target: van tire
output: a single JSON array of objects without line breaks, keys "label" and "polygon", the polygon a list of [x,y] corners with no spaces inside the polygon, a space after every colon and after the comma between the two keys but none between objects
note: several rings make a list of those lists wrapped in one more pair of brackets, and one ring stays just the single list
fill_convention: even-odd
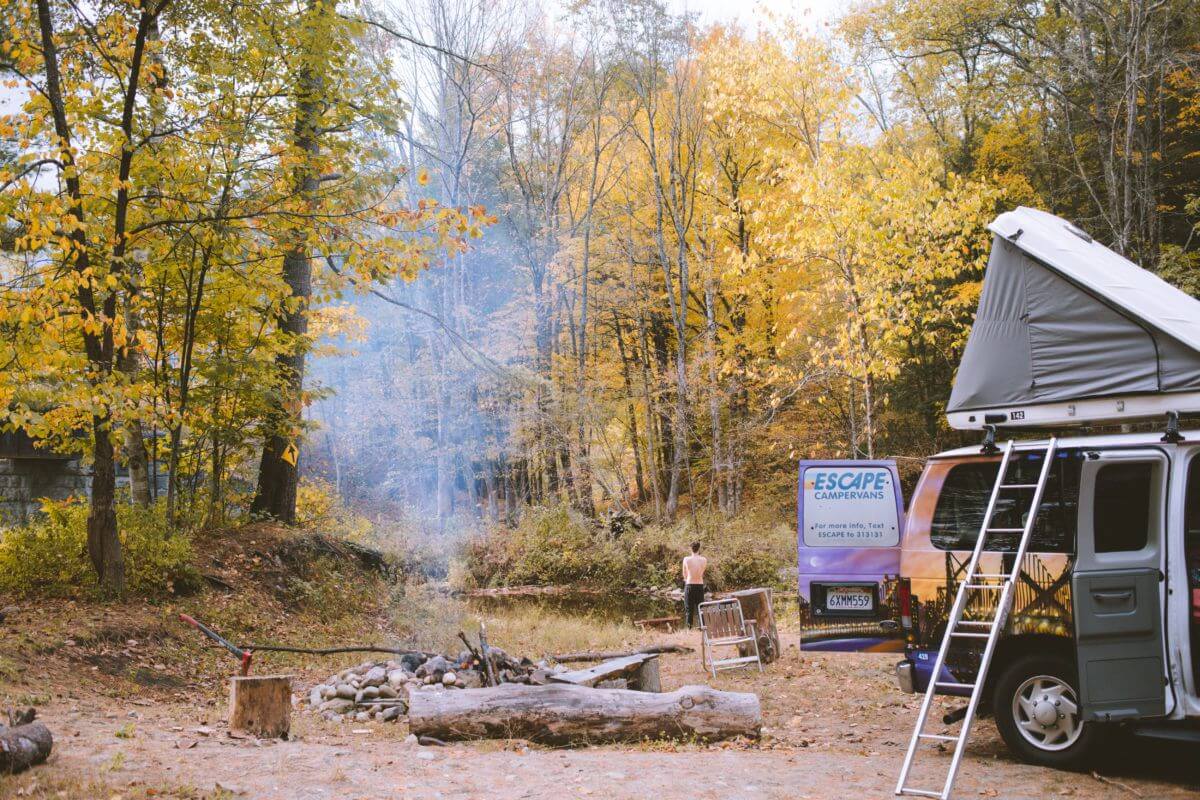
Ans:
[{"label": "van tire", "polygon": [[[1026,762],[1048,767],[1072,769],[1087,766],[1104,736],[1101,724],[1079,720],[1078,684],[1075,665],[1067,658],[1051,654],[1028,654],[1015,659],[1004,668],[995,682],[992,697],[992,710],[999,732],[1009,749]],[[1044,697],[1054,698],[1056,690],[1066,703],[1075,702],[1077,713],[1063,722],[1071,733],[1053,733],[1045,737],[1045,745],[1039,746],[1036,740],[1045,735],[1037,731],[1031,734],[1021,729],[1022,715],[1028,716],[1030,696],[1045,709]],[[1025,705],[1017,698],[1019,692],[1026,699]],[[1045,693],[1037,687],[1046,687]]]}]

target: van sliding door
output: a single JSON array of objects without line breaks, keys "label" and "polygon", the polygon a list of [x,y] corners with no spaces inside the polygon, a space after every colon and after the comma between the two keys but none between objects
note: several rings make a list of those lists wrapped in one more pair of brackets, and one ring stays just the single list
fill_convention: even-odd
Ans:
[{"label": "van sliding door", "polygon": [[1085,720],[1116,720],[1160,716],[1166,714],[1166,676],[1164,660],[1162,602],[1164,517],[1164,501],[1167,478],[1167,460],[1162,453],[1152,450],[1094,453],[1083,465],[1079,510],[1077,559],[1072,584],[1081,699]]}]

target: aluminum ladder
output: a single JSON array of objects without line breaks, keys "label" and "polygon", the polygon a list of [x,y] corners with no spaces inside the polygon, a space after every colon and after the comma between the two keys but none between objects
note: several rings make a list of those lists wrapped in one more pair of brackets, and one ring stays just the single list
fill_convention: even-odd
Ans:
[{"label": "aluminum ladder", "polygon": [[[990,663],[997,643],[1001,636],[1047,483],[1051,474],[1057,448],[1057,438],[1051,438],[1044,450],[1044,460],[1036,484],[1005,483],[1010,462],[1015,449],[1011,439],[1004,445],[1002,459],[974,549],[947,621],[947,626],[910,741],[894,794],[935,798],[949,800],[979,702],[982,696]],[[915,788],[907,784],[919,744],[926,743],[954,742],[954,750],[946,779],[941,790]],[[924,730],[938,689],[970,690],[970,698],[957,735],[928,733]],[[951,644],[954,639],[985,639],[983,654],[973,683],[948,682],[941,678]],[[984,574],[979,571],[979,562],[990,534],[1021,534],[1010,572],[1006,574]],[[1027,492],[1033,492],[1023,528],[995,528],[991,524],[1001,492]],[[988,620],[963,620],[970,594],[999,592],[994,618]],[[1039,450],[1023,450],[1023,454],[1036,454]],[[998,585],[987,580],[1001,580]]]}]

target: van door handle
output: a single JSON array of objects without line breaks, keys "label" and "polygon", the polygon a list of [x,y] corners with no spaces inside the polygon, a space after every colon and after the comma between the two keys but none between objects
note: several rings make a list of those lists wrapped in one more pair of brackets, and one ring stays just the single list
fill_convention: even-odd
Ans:
[{"label": "van door handle", "polygon": [[1092,591],[1092,595],[1094,599],[1104,602],[1114,602],[1132,599],[1133,595],[1133,590],[1128,590],[1124,591],[1114,592]]}]

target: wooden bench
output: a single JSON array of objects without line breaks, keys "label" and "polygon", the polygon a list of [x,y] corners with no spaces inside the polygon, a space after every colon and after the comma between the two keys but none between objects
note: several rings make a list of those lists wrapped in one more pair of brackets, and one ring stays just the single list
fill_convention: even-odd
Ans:
[{"label": "wooden bench", "polygon": [[648,692],[662,692],[659,668],[658,654],[639,654],[605,661],[593,667],[555,674],[548,676],[550,682],[565,683],[589,687],[594,687],[606,681],[623,680],[627,681],[628,688]]}]

